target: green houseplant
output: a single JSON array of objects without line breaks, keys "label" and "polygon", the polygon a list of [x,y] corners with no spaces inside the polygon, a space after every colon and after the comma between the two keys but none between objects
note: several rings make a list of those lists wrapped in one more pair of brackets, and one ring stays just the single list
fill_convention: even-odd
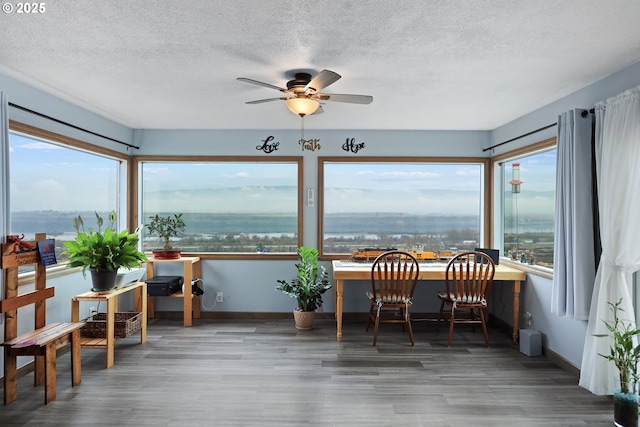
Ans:
[{"label": "green houseplant", "polygon": [[301,246],[298,250],[299,262],[295,264],[298,272],[297,276],[290,281],[282,280],[278,280],[278,284],[275,289],[282,292],[291,297],[296,299],[297,306],[294,312],[294,318],[296,322],[296,328],[301,329],[312,329],[315,316],[315,310],[323,304],[322,295],[331,287],[326,269],[322,266],[318,266],[318,250],[308,247]]},{"label": "green houseplant", "polygon": [[616,424],[627,427],[632,426],[638,426],[638,382],[640,378],[637,370],[640,359],[640,345],[636,345],[634,338],[640,334],[640,329],[633,327],[631,322],[626,322],[620,319],[619,312],[625,311],[621,308],[622,298],[615,303],[608,303],[613,315],[613,321],[603,321],[610,334],[595,334],[596,337],[604,337],[611,336],[613,340],[609,354],[598,354],[606,359],[613,362],[618,370],[621,390],[614,393],[614,420]]},{"label": "green houseplant", "polygon": [[162,249],[154,249],[153,252],[155,258],[164,259],[173,259],[180,258],[180,250],[172,248],[170,241],[170,237],[176,237],[186,229],[186,224],[182,217],[182,213],[164,216],[157,215],[149,217],[150,221],[146,226],[147,229],[150,236],[157,236],[163,241],[163,245]]},{"label": "green houseplant", "polygon": [[146,255],[138,250],[138,228],[133,234],[125,230],[118,232],[114,229],[116,221],[116,214],[113,210],[109,215],[109,224],[102,232],[103,218],[96,212],[95,214],[98,228],[97,232],[92,229],[85,231],[83,219],[80,215],[74,218],[73,223],[77,233],[76,237],[73,241],[62,242],[66,249],[63,253],[69,256],[69,261],[67,265],[69,268],[82,267],[83,274],[86,278],[86,270],[91,270],[94,291],[101,291],[114,289],[117,272],[120,267],[132,268],[147,260]]}]

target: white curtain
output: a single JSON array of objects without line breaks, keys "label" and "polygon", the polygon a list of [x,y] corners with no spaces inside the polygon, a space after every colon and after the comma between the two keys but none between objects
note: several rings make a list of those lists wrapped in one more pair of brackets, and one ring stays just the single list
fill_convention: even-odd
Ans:
[{"label": "white curtain", "polygon": [[602,253],[595,281],[581,367],[580,385],[596,394],[612,394],[619,386],[619,378],[615,365],[598,355],[608,353],[611,339],[592,336],[596,334],[609,334],[603,322],[612,320],[608,302],[614,303],[622,298],[623,320],[635,323],[632,295],[632,273],[640,269],[640,86],[596,104],[596,161]]},{"label": "white curtain", "polygon": [[592,195],[592,157],[591,140],[592,136],[591,115],[587,112],[583,117],[583,110],[576,109],[561,114],[558,118],[557,137],[556,198],[554,246],[554,275],[552,288],[551,312],[558,315],[572,317],[578,320],[588,320],[589,310],[595,276]]}]

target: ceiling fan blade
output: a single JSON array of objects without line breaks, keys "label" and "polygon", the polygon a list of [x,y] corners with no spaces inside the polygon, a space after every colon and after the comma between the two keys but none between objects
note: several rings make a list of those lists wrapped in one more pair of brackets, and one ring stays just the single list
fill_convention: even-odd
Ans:
[{"label": "ceiling fan blade", "polygon": [[275,101],[289,99],[286,97],[281,97],[277,98],[271,98],[258,100],[252,101],[247,101],[246,104],[257,104]]},{"label": "ceiling fan blade", "polygon": [[319,73],[306,85],[304,89],[312,93],[316,93],[320,91],[324,88],[330,85],[342,77],[340,75],[332,71],[324,69]]},{"label": "ceiling fan blade", "polygon": [[318,107],[315,112],[310,115],[313,115],[322,114],[324,111],[321,105],[319,106]]},{"label": "ceiling fan blade", "polygon": [[317,94],[312,98],[324,101],[342,102],[346,103],[365,104],[370,104],[373,100],[372,96],[363,95],[343,94]]},{"label": "ceiling fan blade", "polygon": [[248,78],[240,77],[237,80],[257,85],[277,90],[282,92],[286,92],[288,90],[268,83],[261,82],[253,79]]}]

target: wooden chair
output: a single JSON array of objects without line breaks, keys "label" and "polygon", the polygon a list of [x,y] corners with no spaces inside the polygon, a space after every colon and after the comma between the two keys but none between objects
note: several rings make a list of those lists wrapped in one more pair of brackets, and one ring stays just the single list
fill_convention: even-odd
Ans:
[{"label": "wooden chair", "polygon": [[376,345],[380,323],[401,323],[404,331],[405,324],[408,329],[411,346],[415,344],[411,324],[409,309],[412,305],[414,292],[417,282],[419,271],[418,261],[410,254],[402,251],[393,250],[381,254],[374,260],[371,271],[371,277],[372,289],[366,294],[370,301],[370,309],[366,327],[368,332],[371,321],[375,321],[373,340],[373,345]]},{"label": "wooden chair", "polygon": [[[446,269],[445,283],[446,287],[445,291],[437,294],[441,302],[436,329],[438,331],[445,305],[450,306],[448,346],[452,345],[454,323],[481,324],[485,338],[486,346],[489,346],[489,338],[486,324],[487,320],[487,296],[493,281],[495,266],[490,256],[481,252],[466,252],[457,255],[450,260]],[[469,310],[469,317],[456,317],[457,310]]]},{"label": "wooden chair", "polygon": [[[0,343],[4,348],[4,402],[6,406],[17,398],[17,356],[34,356],[34,387],[44,383],[45,387],[45,405],[56,399],[56,363],[57,349],[71,343],[71,355],[72,387],[81,382],[80,332],[84,322],[46,324],[46,299],[54,296],[54,287],[46,288],[46,268],[41,264],[38,250],[13,254],[15,243],[2,244],[2,269],[5,273],[4,282],[4,299],[0,301],[0,311],[5,316],[5,342]],[[18,266],[35,263],[35,290],[21,295],[18,294]],[[35,306],[34,330],[18,337],[18,308],[31,304]],[[45,234],[37,233],[35,242],[23,242],[30,247],[35,247],[38,241],[46,239]]]}]

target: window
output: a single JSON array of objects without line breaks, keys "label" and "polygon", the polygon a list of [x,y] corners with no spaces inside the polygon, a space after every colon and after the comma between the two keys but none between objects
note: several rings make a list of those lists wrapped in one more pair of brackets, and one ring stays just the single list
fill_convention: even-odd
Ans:
[{"label": "window", "polygon": [[[145,223],[150,216],[182,213],[187,228],[184,235],[171,242],[172,246],[189,253],[200,253],[271,254],[278,253],[295,254],[302,241],[300,234],[302,217],[300,198],[302,158],[237,158],[227,159],[218,157],[184,161],[155,161],[151,159],[139,159],[141,190],[141,207],[140,222]],[[148,236],[144,228],[142,238],[144,251],[149,251],[161,247],[161,243],[156,236]]]},{"label": "window", "polygon": [[472,249],[482,245],[484,233],[484,186],[485,160],[457,160],[450,162],[440,162],[427,159],[369,159],[356,162],[351,158],[320,158],[322,198],[321,229],[322,253],[326,255],[335,254],[351,254],[358,249],[371,248],[395,248],[423,253],[425,258],[462,250]]},{"label": "window", "polygon": [[[106,217],[111,210],[119,211],[121,173],[127,169],[122,167],[123,160],[83,150],[67,144],[73,140],[22,125],[13,124],[9,133],[10,159],[10,233],[14,235],[24,235],[26,240],[34,240],[36,232],[42,232],[55,239],[55,248],[58,261],[64,261],[62,242],[75,238],[76,232],[73,226],[73,218],[81,214],[88,226],[95,226],[95,211]],[[119,218],[121,228],[125,226],[124,218]]]},{"label": "window", "polygon": [[502,255],[522,263],[544,267],[553,268],[554,225],[556,152],[554,138],[552,147],[548,143],[535,147],[527,152],[504,156],[497,164],[500,170],[501,180],[502,207],[501,242]]}]

